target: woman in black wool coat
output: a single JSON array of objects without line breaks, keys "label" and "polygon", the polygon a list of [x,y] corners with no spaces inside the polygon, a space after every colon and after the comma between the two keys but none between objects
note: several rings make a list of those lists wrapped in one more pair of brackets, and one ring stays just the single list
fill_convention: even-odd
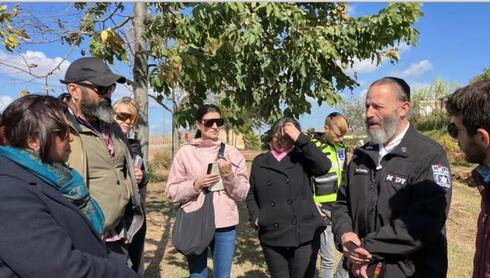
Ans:
[{"label": "woman in black wool coat", "polygon": [[327,157],[301,132],[299,123],[291,118],[283,118],[274,123],[268,132],[266,140],[270,145],[270,151],[259,155],[253,160],[250,178],[250,188],[247,198],[247,205],[252,226],[257,229],[264,256],[272,277],[286,278],[291,277],[314,277],[315,267],[318,252],[320,245],[320,235],[325,228],[325,224],[314,202],[310,186],[310,176],[317,176],[327,173],[331,165]]}]

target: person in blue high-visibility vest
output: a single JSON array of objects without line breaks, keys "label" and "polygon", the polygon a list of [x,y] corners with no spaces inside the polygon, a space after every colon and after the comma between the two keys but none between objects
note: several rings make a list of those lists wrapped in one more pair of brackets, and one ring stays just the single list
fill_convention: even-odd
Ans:
[{"label": "person in blue high-visibility vest", "polygon": [[315,133],[310,135],[313,142],[329,159],[332,165],[328,173],[320,177],[313,178],[313,182],[314,200],[322,213],[327,223],[327,227],[321,236],[320,261],[320,278],[328,278],[337,277],[335,278],[347,277],[347,274],[342,267],[338,267],[334,277],[335,252],[334,241],[331,226],[330,216],[331,204],[336,201],[338,188],[341,182],[343,168],[346,157],[345,147],[342,141],[343,137],[348,131],[348,123],[345,117],[341,114],[337,112],[332,112],[325,118],[324,133]]}]

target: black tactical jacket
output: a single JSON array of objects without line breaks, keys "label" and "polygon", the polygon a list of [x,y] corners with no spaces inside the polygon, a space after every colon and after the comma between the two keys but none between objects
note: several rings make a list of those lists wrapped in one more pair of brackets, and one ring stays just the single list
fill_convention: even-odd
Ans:
[{"label": "black tactical jacket", "polygon": [[351,161],[344,172],[344,177],[332,215],[336,245],[340,250],[340,237],[347,232],[355,232],[362,241],[362,246],[375,257],[368,270],[368,274],[373,271],[376,261],[382,261],[384,268],[384,277],[394,278],[399,277],[446,277],[447,269],[447,244],[445,232],[445,225],[451,198],[451,174],[445,151],[441,146],[429,138],[417,132],[411,125],[400,144],[383,158],[378,167],[378,145],[367,144],[355,150]]}]

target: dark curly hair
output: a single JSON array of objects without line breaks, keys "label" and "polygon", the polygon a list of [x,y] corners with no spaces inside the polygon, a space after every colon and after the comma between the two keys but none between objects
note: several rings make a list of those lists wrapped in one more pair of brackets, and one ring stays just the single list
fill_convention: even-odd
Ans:
[{"label": "dark curly hair", "polygon": [[452,94],[445,99],[445,107],[450,116],[462,116],[463,124],[466,128],[469,136],[475,136],[477,129],[482,128],[489,132],[490,132],[490,80],[486,80],[484,81],[479,81],[458,89]]},{"label": "dark curly hair", "polygon": [[270,143],[275,135],[278,135],[279,137],[283,137],[282,131],[282,127],[287,123],[293,123],[294,126],[300,131],[302,130],[298,121],[292,118],[288,117],[283,117],[275,122],[268,131],[267,131],[263,140],[266,143]]}]

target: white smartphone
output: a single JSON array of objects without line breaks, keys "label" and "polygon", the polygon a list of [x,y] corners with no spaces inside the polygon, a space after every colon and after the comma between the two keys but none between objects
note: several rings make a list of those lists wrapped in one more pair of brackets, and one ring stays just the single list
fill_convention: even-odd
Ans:
[{"label": "white smartphone", "polygon": [[136,155],[134,159],[134,166],[141,169],[142,163],[143,165],[143,160],[141,156],[137,155]]},{"label": "white smartphone", "polygon": [[[207,174],[211,174],[211,173],[220,175],[219,174],[219,170],[217,162],[213,162],[215,163],[209,163],[208,166],[207,170]],[[224,186],[223,185],[221,177],[218,181],[211,186],[209,188],[210,191],[215,191],[224,190]]]}]

